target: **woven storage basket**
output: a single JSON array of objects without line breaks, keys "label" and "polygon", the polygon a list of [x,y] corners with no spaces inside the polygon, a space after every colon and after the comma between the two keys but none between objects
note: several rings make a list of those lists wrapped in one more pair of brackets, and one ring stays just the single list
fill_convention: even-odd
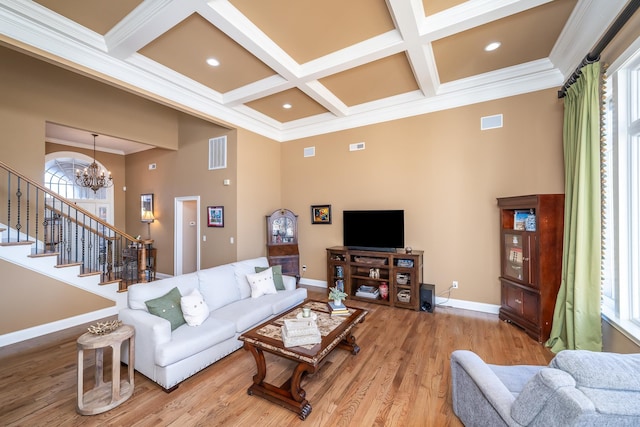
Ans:
[{"label": "woven storage basket", "polygon": [[397,295],[398,300],[403,303],[409,303],[411,298],[411,291],[407,289],[403,290],[401,290]]},{"label": "woven storage basket", "polygon": [[401,285],[405,285],[408,283],[409,279],[409,275],[407,274],[398,273],[396,277],[396,279],[397,283]]}]

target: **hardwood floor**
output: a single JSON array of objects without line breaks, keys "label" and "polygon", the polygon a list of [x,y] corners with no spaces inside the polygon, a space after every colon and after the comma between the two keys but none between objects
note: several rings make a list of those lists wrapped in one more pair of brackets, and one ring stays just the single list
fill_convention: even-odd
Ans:
[{"label": "hardwood floor", "polygon": [[[304,422],[292,412],[246,392],[256,368],[253,358],[247,351],[239,350],[183,382],[174,393],[168,393],[136,371],[134,395],[119,407],[95,416],[81,416],[76,413],[76,339],[83,331],[69,331],[44,339],[0,349],[0,425],[13,426],[255,426],[461,426],[451,406],[450,353],[457,349],[471,349],[491,364],[547,364],[554,355],[515,326],[499,321],[497,316],[463,310],[437,307],[434,314],[397,309],[366,303],[346,301],[351,305],[369,309],[368,317],[354,332],[362,351],[356,356],[338,349],[331,354],[319,372],[302,380],[313,411]],[[267,353],[268,381],[275,383],[284,382],[292,364]],[[85,376],[88,386],[93,377],[93,361],[87,358]],[[325,294],[309,291],[310,297],[323,298]]]}]

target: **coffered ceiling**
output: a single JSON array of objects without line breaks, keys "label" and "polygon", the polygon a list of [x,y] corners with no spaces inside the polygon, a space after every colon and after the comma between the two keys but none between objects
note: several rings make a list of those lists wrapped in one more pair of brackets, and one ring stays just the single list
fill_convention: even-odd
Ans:
[{"label": "coffered ceiling", "polygon": [[[0,41],[175,107],[229,126],[240,126],[279,141],[283,141],[560,86],[624,7],[625,0],[244,0],[0,0]],[[498,49],[488,52],[483,49],[491,42],[502,43]],[[208,58],[217,61],[218,65],[207,65]]]}]

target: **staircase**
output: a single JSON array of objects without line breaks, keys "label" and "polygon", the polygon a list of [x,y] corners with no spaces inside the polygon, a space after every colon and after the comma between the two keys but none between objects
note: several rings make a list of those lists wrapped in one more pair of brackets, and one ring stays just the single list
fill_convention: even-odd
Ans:
[{"label": "staircase", "polygon": [[[117,314],[118,310],[126,305],[126,289],[131,284],[146,281],[146,267],[144,261],[144,242],[121,231],[9,167],[0,161],[0,259],[113,301],[113,307],[23,330],[0,335],[0,346],[6,345]],[[9,287],[2,286],[0,290],[0,299]]]}]

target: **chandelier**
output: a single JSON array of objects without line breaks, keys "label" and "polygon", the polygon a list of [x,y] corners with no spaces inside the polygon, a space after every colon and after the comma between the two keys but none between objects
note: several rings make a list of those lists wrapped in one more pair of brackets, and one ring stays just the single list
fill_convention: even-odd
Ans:
[{"label": "chandelier", "polygon": [[84,171],[76,170],[76,184],[82,187],[91,188],[95,192],[102,188],[107,188],[113,185],[112,177],[110,172],[108,172],[108,178],[105,174],[105,171],[100,169],[95,160],[96,158],[96,140],[97,134],[92,134],[94,139],[93,144],[94,160]]}]

